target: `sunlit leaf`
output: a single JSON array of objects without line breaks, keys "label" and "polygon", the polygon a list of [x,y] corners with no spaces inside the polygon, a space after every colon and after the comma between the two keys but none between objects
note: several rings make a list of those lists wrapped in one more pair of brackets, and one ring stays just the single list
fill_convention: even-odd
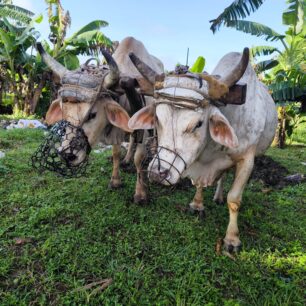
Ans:
[{"label": "sunlit leaf", "polygon": [[205,65],[205,58],[201,56],[199,56],[196,61],[193,65],[189,70],[190,71],[194,73],[199,73],[203,72]]},{"label": "sunlit leaf", "polygon": [[256,46],[251,48],[251,53],[253,57],[260,56],[264,56],[269,55],[275,52],[281,53],[280,52],[278,49],[278,48],[270,46]]},{"label": "sunlit leaf", "polygon": [[259,23],[248,21],[241,20],[237,20],[235,21],[229,21],[225,23],[225,26],[228,27],[234,28],[239,31],[253,35],[258,37],[262,37],[266,40],[269,41],[275,41],[280,40],[285,38],[285,35],[282,35],[278,33],[272,29],[266,26]]}]

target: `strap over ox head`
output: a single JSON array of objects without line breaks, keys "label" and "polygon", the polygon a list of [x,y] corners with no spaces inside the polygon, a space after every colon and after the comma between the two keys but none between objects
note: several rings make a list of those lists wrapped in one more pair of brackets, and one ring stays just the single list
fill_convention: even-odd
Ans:
[{"label": "strap over ox head", "polygon": [[150,67],[143,62],[133,53],[129,54],[130,59],[142,75],[153,85],[154,91],[146,94],[154,95],[156,104],[163,103],[169,104],[173,106],[194,109],[205,107],[210,104],[217,106],[223,106],[229,104],[241,105],[245,103],[247,85],[237,83],[243,75],[249,62],[249,49],[245,47],[240,61],[230,72],[222,76],[217,76],[206,74],[193,74],[188,72],[184,74],[159,75]]}]

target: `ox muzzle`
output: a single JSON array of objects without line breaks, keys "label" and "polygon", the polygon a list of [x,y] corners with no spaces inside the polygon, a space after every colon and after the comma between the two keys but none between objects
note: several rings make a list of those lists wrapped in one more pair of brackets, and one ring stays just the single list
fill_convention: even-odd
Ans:
[{"label": "ox muzzle", "polygon": [[[148,167],[148,177],[151,182],[157,183],[169,186],[174,186],[182,177],[183,172],[186,170],[187,166],[185,160],[177,152],[163,146],[158,146],[155,154]],[[179,164],[183,165],[182,169],[179,169],[174,165]],[[173,173],[177,178],[174,184],[172,179]],[[165,153],[171,158],[164,159],[161,155],[165,155]]]},{"label": "ox muzzle", "polygon": [[[34,168],[41,172],[47,170],[55,172],[64,177],[79,177],[85,174],[88,163],[88,156],[91,150],[91,148],[86,135],[81,127],[76,127],[67,121],[63,120],[58,122],[53,126],[43,142],[32,156],[31,159],[31,163]],[[76,162],[77,157],[80,156],[80,152],[84,152],[82,160]]]}]

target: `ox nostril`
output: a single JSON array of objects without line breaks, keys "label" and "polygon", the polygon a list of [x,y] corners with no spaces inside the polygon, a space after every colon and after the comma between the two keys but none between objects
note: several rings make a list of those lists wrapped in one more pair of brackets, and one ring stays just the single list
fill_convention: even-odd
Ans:
[{"label": "ox nostril", "polygon": [[151,182],[154,182],[161,183],[168,180],[170,176],[170,171],[167,169],[162,168],[158,170],[158,169],[154,168],[156,169],[152,169],[149,172],[148,176]]},{"label": "ox nostril", "polygon": [[169,174],[169,170],[165,169],[159,171],[159,175],[162,180],[167,178]]},{"label": "ox nostril", "polygon": [[71,153],[63,153],[62,155],[65,160],[70,162],[74,161],[77,157],[75,154]]}]

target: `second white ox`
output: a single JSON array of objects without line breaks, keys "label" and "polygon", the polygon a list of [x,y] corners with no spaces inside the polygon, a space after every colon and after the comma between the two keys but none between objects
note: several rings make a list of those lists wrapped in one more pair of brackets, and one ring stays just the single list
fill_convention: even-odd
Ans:
[{"label": "second white ox", "polygon": [[[190,177],[197,190],[193,200],[190,204],[191,209],[203,212],[203,204],[202,189],[218,182],[214,200],[223,202],[223,189],[222,184],[223,174],[235,165],[236,169],[234,181],[227,196],[227,202],[229,210],[229,222],[224,242],[224,246],[229,252],[238,251],[241,245],[237,221],[243,191],[252,171],[255,156],[264,152],[272,142],[277,123],[277,115],[274,102],[265,86],[258,79],[249,61],[249,51],[245,49],[243,55],[239,53],[229,53],[222,58],[212,73],[218,77],[204,76],[203,85],[200,91],[207,97],[207,101],[198,107],[190,107],[190,100],[172,103],[176,99],[166,99],[159,96],[154,106],[149,106],[137,112],[129,121],[129,128],[134,129],[149,129],[156,128],[158,137],[158,153],[153,159],[149,167],[150,178],[165,185],[176,184],[181,177]],[[222,97],[239,80],[247,84],[246,102],[242,105],[228,105],[217,108],[211,101]],[[150,68],[140,64],[136,57],[131,55],[132,60],[142,74],[151,80],[154,73]],[[168,86],[168,93],[179,94],[179,88]],[[198,81],[194,81],[194,96],[199,93]],[[164,79],[163,85],[174,84],[169,76]],[[185,88],[191,88],[192,81],[187,81]],[[155,89],[155,94],[161,92]]]}]

